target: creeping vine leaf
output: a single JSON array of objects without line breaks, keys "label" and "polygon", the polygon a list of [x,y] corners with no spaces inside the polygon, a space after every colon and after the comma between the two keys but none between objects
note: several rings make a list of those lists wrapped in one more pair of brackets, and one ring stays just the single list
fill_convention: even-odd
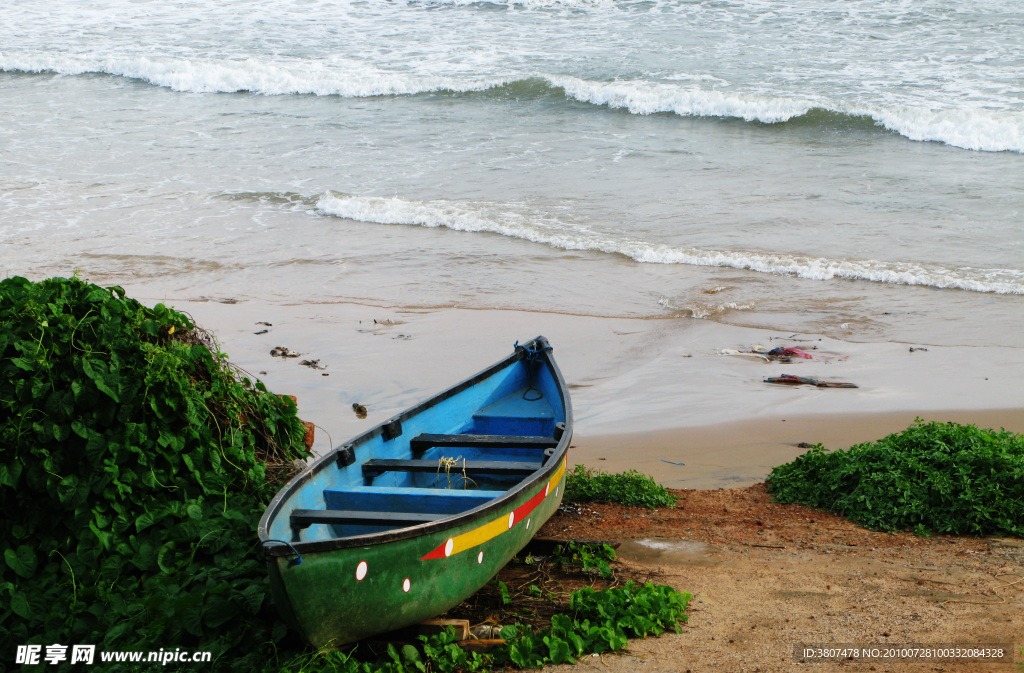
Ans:
[{"label": "creeping vine leaf", "polygon": [[286,475],[292,462],[306,455],[294,404],[266,391],[262,385],[244,385],[211,339],[186,316],[160,304],[150,308],[126,297],[123,288],[104,288],[75,279],[52,279],[36,282],[16,277],[0,280],[0,509],[0,642],[24,644],[93,643],[108,649],[192,648],[211,651],[225,667],[248,670],[261,662],[258,644],[268,648],[283,635],[268,596],[267,576],[254,548],[256,524],[277,486],[266,479],[268,471]]}]

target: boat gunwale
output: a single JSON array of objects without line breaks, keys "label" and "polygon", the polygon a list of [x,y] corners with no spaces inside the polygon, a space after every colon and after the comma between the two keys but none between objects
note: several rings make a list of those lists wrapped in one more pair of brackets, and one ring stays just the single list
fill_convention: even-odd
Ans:
[{"label": "boat gunwale", "polygon": [[[379,424],[319,458],[290,480],[275,496],[268,506],[258,526],[258,534],[264,554],[269,557],[279,557],[385,544],[393,541],[431,534],[457,527],[506,506],[508,502],[541,482],[559,467],[567,451],[572,435],[572,410],[564,378],[552,356],[550,345],[545,337],[539,336],[523,344],[518,344],[512,354],[462,381]],[[355,448],[382,434],[385,426],[408,419],[460,393],[485,379],[525,358],[530,350],[537,351],[539,356],[543,357],[555,381],[565,413],[565,429],[556,446],[555,451],[543,466],[498,497],[474,508],[437,521],[380,532],[361,535],[267,546],[262,543],[274,542],[269,537],[270,524],[281,512],[284,502],[322,470],[336,463],[340,452]]]}]

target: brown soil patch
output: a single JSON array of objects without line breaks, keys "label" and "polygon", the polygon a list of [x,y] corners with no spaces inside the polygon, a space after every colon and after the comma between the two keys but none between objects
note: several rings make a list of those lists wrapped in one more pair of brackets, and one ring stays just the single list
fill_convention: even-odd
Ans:
[{"label": "brown soil patch", "polygon": [[907,533],[888,534],[865,530],[837,516],[806,507],[772,503],[763,483],[747,488],[673,491],[679,498],[677,509],[648,510],[593,503],[552,517],[539,536],[624,541],[616,571],[619,578],[647,576],[693,595],[684,632],[630,643],[629,654],[586,658],[574,667],[558,667],[550,670],[641,671],[748,671],[1015,671],[1017,667],[1007,662],[923,662],[904,659],[865,663],[854,661],[804,663],[794,656],[794,647],[803,644],[850,644],[864,646],[975,644],[1012,643],[1018,653],[1024,644],[1024,540],[938,536],[923,538]]}]

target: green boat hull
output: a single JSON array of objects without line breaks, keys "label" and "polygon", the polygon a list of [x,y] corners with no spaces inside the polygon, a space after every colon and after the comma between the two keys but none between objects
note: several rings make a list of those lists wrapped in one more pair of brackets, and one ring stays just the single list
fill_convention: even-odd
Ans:
[{"label": "green boat hull", "polygon": [[290,625],[314,646],[339,646],[420,622],[443,613],[472,595],[489,581],[528,543],[535,533],[559,507],[563,485],[559,482],[528,516],[500,534],[446,557],[424,558],[456,537],[469,535],[491,521],[506,522],[510,515],[538,493],[525,493],[498,514],[491,513],[453,529],[372,546],[303,554],[301,563],[295,564],[295,558],[280,557],[268,559],[274,600]]}]

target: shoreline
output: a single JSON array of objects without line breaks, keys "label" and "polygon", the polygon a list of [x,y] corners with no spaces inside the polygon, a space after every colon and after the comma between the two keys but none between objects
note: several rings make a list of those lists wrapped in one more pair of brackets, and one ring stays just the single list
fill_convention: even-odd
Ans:
[{"label": "shoreline", "polygon": [[772,468],[791,461],[808,450],[798,444],[823,444],[827,450],[844,450],[855,444],[874,441],[907,428],[917,418],[927,421],[951,422],[1024,434],[1024,408],[930,410],[845,414],[829,414],[752,418],[733,422],[632,433],[585,436],[575,435],[569,462],[613,473],[634,469],[653,475],[660,484],[675,489],[741,488],[763,482]]},{"label": "shoreline", "polygon": [[[520,311],[447,308],[397,308],[355,303],[287,305],[252,300],[233,303],[140,297],[140,302],[163,303],[192,315],[198,325],[212,332],[231,361],[277,393],[297,396],[301,417],[318,425],[314,450],[318,455],[507,355],[515,343],[541,334],[548,337],[571,392],[575,419],[573,461],[610,471],[635,468],[674,488],[716,488],[749,485],[763,480],[771,469],[801,454],[800,442],[841,449],[904,429],[918,416],[930,420],[951,420],[1024,432],[1024,408],[1009,408],[1008,402],[1024,400],[1024,350],[1002,346],[929,346],[917,349],[899,342],[848,342],[822,336],[735,326],[693,318],[658,319],[612,318]],[[799,346],[816,358],[766,365],[760,358],[722,354],[755,346]],[[857,390],[768,384],[763,379],[782,374],[856,383]],[[277,345],[301,352],[303,357],[289,360],[268,355]],[[350,407],[357,402],[370,410],[367,419],[357,419]],[[321,370],[298,365],[302,359],[317,360]]]}]

